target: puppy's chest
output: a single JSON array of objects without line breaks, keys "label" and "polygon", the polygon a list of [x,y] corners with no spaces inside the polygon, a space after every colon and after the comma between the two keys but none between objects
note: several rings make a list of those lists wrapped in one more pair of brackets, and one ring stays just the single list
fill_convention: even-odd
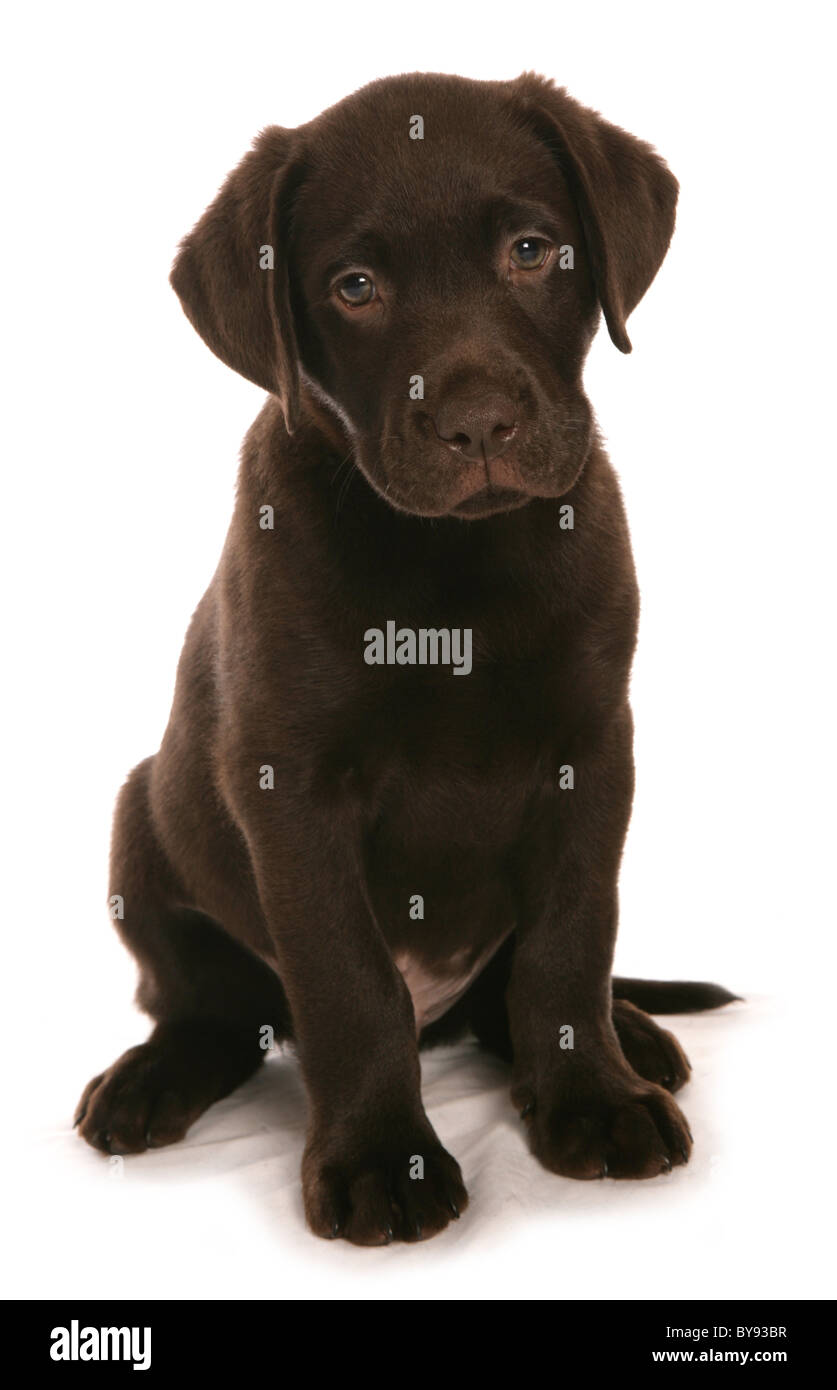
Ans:
[{"label": "puppy's chest", "polygon": [[456,843],[497,850],[515,836],[526,805],[553,764],[560,744],[554,683],[542,670],[514,671],[514,679],[503,679],[493,672],[490,678],[477,669],[469,677],[407,681],[391,692],[376,724],[369,751],[381,800],[379,817],[404,844]]},{"label": "puppy's chest", "polygon": [[531,773],[508,746],[480,762],[452,750],[436,749],[438,756],[401,766],[398,782],[392,786],[368,840],[366,864],[370,894],[380,926],[412,998],[418,1031],[442,1017],[463,995],[513,929],[517,915],[508,860],[524,832]]},{"label": "puppy's chest", "polygon": [[524,740],[501,740],[487,748],[472,729],[470,738],[438,738],[419,749],[404,750],[392,764],[377,820],[380,838],[405,858],[446,859],[451,850],[496,855],[512,845],[521,832],[527,805],[542,776],[541,765],[550,758]]},{"label": "puppy's chest", "polygon": [[513,928],[516,916],[510,863],[525,837],[532,804],[540,796],[556,757],[554,704],[543,671],[515,671],[513,680],[497,681],[477,670],[467,677],[404,684],[387,709],[399,712],[396,719],[381,718],[376,727],[375,758],[379,769],[375,813],[366,838],[368,886],[378,920],[412,998],[418,1031],[444,1015],[469,988]]}]

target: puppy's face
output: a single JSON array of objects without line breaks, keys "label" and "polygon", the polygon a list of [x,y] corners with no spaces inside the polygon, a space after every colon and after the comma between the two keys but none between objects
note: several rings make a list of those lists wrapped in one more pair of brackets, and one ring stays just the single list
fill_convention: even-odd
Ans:
[{"label": "puppy's face", "polygon": [[171,280],[195,326],[222,360],[282,399],[288,428],[292,430],[306,389],[341,422],[359,470],[392,507],[417,515],[474,519],[526,505],[534,497],[557,497],[574,485],[589,451],[593,417],[581,385],[582,366],[602,310],[615,345],[630,352],[625,321],[657,273],[673,229],[677,182],[653,150],[532,74],[504,84],[420,74],[375,82],[296,130],[267,128],[182,245]]},{"label": "puppy's face", "polygon": [[[323,138],[310,142],[307,174],[298,192],[289,251],[290,282],[302,364],[313,388],[342,418],[364,476],[393,507],[419,515],[476,518],[525,504],[532,496],[556,497],[574,484],[589,449],[592,415],[581,385],[581,368],[598,319],[598,304],[578,214],[567,182],[542,140],[481,84],[419,79],[363,92],[341,105]],[[423,138],[412,138],[418,115],[424,122]]]}]

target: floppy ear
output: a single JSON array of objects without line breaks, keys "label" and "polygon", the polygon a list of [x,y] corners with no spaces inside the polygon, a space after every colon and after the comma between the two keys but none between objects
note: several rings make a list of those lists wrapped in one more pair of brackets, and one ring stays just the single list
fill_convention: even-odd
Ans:
[{"label": "floppy ear", "polygon": [[632,351],[626,329],[626,320],[650,286],[666,254],[674,227],[678,182],[651,146],[609,123],[545,79],[527,72],[511,86],[523,99],[524,108],[541,138],[545,139],[567,179],[579,210],[597,292],[612,341],[623,353]]},{"label": "floppy ear", "polygon": [[293,132],[271,126],[260,134],[251,150],[229,176],[212,204],[182,243],[169,278],[190,321],[215,354],[230,367],[282,400],[287,428],[292,432],[298,411],[299,377],[297,350],[289,297],[287,253],[291,203],[301,173],[292,158]]}]

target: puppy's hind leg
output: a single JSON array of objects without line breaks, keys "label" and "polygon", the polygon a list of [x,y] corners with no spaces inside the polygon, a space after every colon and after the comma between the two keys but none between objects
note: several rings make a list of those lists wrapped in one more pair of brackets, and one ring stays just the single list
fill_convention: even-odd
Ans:
[{"label": "puppy's hind leg", "polygon": [[[647,1014],[625,999],[613,998],[612,1022],[624,1056],[637,1075],[672,1092],[681,1088],[689,1079],[691,1072],[690,1063],[674,1035],[661,1027]],[[509,1062],[514,1061],[505,996],[509,981],[515,941],[511,937],[500,949],[462,1001],[462,1012],[483,1048]]]},{"label": "puppy's hind leg", "polygon": [[270,968],[229,936],[212,918],[182,904],[175,876],[154,830],[148,804],[148,784],[153,758],[136,767],[120,794],[115,821],[111,861],[111,891],[121,899],[116,927],[141,968],[137,1001],[157,1024],[146,1042],[125,1052],[112,1066],[89,1082],[79,1103],[74,1121],[88,1143],[105,1153],[134,1153],[180,1140],[204,1110],[228,1094],[255,1072],[265,1055],[259,1029],[270,1024],[277,1040],[289,1032],[288,1009],[280,981]]}]

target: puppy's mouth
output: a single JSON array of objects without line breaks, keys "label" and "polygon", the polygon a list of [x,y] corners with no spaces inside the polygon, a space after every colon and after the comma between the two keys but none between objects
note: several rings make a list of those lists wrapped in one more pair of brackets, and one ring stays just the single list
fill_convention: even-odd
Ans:
[{"label": "puppy's mouth", "polygon": [[487,457],[484,447],[480,458],[451,450],[449,445],[402,430],[387,430],[356,440],[356,460],[360,471],[373,489],[394,510],[418,517],[455,519],[471,522],[521,510],[532,500],[557,498],[574,484],[590,446],[590,421],[585,418],[559,418],[548,428],[535,428],[530,421],[524,438],[509,441],[509,447]]},{"label": "puppy's mouth", "polygon": [[516,509],[526,504],[531,499],[531,495],[518,489],[490,484],[472,493],[454,506],[449,514],[467,519],[483,518],[498,513]]}]

